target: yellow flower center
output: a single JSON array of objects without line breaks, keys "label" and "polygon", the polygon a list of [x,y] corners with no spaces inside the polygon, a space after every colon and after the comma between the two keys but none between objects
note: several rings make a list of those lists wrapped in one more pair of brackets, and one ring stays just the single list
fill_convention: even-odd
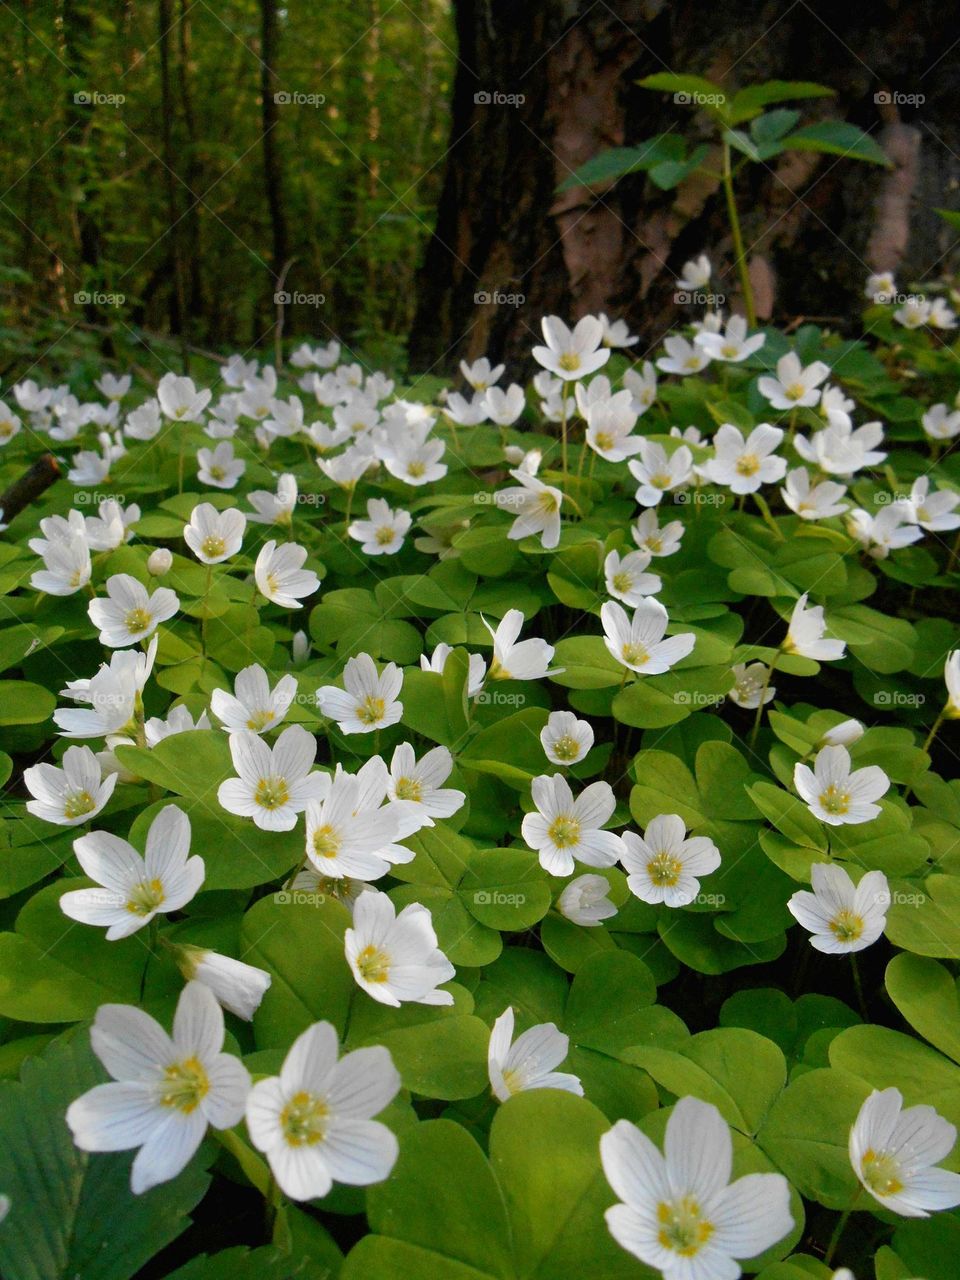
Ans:
[{"label": "yellow flower center", "polygon": [[610,450],[614,444],[614,437],[608,432],[598,432],[595,437],[595,442],[599,449]]},{"label": "yellow flower center", "polygon": [[733,359],[740,353],[738,346],[727,343],[721,349],[721,353],[724,358]]},{"label": "yellow flower center", "polygon": [[883,1151],[877,1152],[870,1148],[863,1156],[861,1169],[863,1178],[871,1192],[879,1196],[888,1196],[896,1194],[903,1190],[904,1185],[900,1176],[901,1170],[896,1158],[892,1154]]},{"label": "yellow flower center", "polygon": [[266,574],[266,581],[269,592],[275,595],[279,593],[281,589],[281,584],[279,576],[271,571]]},{"label": "yellow flower center", "polygon": [[224,539],[213,535],[208,535],[204,540],[200,547],[204,555],[210,558],[221,556],[225,553],[226,548]]},{"label": "yellow flower center", "polygon": [[273,711],[268,709],[252,712],[247,721],[247,728],[251,731],[259,733],[272,724],[275,718]]},{"label": "yellow flower center", "polygon": [[126,909],[133,914],[146,917],[158,909],[164,901],[165,897],[163,882],[157,878],[149,881],[142,881],[135,885],[130,892],[126,905]]},{"label": "yellow flower center", "polygon": [[622,646],[622,657],[625,663],[632,666],[641,666],[646,664],[649,660],[650,656],[644,646],[640,643],[628,642]]},{"label": "yellow flower center", "polygon": [[219,466],[215,465],[210,467],[210,475],[213,479],[220,480],[225,479],[225,470]]},{"label": "yellow flower center", "polygon": [[395,795],[397,799],[422,802],[422,784],[413,777],[402,777],[395,783]]},{"label": "yellow flower center", "polygon": [[556,848],[565,848],[577,845],[580,839],[581,824],[570,816],[560,816],[548,827],[548,834]]},{"label": "yellow flower center", "polygon": [[414,478],[421,478],[425,473],[426,469],[426,465],[423,461],[415,460],[408,463],[408,475]]},{"label": "yellow flower center", "polygon": [[145,630],[149,627],[152,620],[151,614],[145,608],[140,607],[130,610],[125,617],[125,625],[131,633],[140,632]]},{"label": "yellow flower center", "polygon": [[820,799],[821,806],[825,812],[836,815],[844,815],[849,811],[851,800],[850,794],[841,790],[831,783],[821,794]]},{"label": "yellow flower center", "polygon": [[697,371],[700,366],[700,357],[694,354],[687,357],[684,362],[684,367],[693,371]]},{"label": "yellow flower center", "polygon": [[312,838],[314,852],[318,858],[336,858],[339,852],[341,841],[334,827],[326,823],[315,831]]},{"label": "yellow flower center", "polygon": [[662,538],[654,536],[646,538],[645,547],[653,554],[659,554],[663,546]]},{"label": "yellow flower center", "polygon": [[513,1095],[522,1090],[523,1084],[523,1078],[519,1071],[515,1068],[509,1068],[504,1070],[502,1074],[504,1084],[508,1092]]},{"label": "yellow flower center", "polygon": [[843,909],[830,921],[829,928],[838,941],[846,943],[857,941],[862,935],[864,928],[864,919],[849,909]]},{"label": "yellow flower center", "polygon": [[539,494],[537,500],[537,505],[539,509],[543,514],[550,515],[555,514],[559,508],[559,504],[555,495],[547,490]]},{"label": "yellow flower center", "polygon": [[330,1108],[323,1099],[306,1091],[300,1091],[292,1096],[280,1114],[280,1125],[287,1144],[294,1147],[313,1145],[325,1139]]},{"label": "yellow flower center", "polygon": [[676,885],[682,872],[683,864],[679,859],[665,851],[660,851],[647,863],[647,870],[651,880],[655,885],[670,887]]},{"label": "yellow flower center", "polygon": [[261,778],[257,785],[254,797],[256,803],[267,810],[275,810],[285,805],[289,799],[289,790],[285,777],[272,777]]},{"label": "yellow flower center", "polygon": [[796,401],[802,398],[806,392],[806,388],[803,383],[797,382],[785,388],[785,397],[791,400]]},{"label": "yellow flower center", "polygon": [[386,710],[386,704],[384,699],[369,694],[359,705],[357,709],[357,718],[363,724],[372,726],[378,724],[383,720]]},{"label": "yellow flower center", "polygon": [[70,580],[70,585],[75,588],[77,588],[84,584],[86,578],[84,569],[76,569],[72,574]]},{"label": "yellow flower center", "polygon": [[576,759],[580,751],[580,743],[571,735],[566,735],[557,739],[552,748],[554,756],[557,760],[564,761],[572,761]]},{"label": "yellow flower center", "polygon": [[491,662],[487,678],[493,680],[507,680],[512,678],[511,673],[504,667],[499,659],[494,657]]},{"label": "yellow flower center", "polygon": [[738,458],[735,468],[738,474],[747,477],[755,475],[760,470],[760,462],[756,455],[752,454],[743,454]]},{"label": "yellow flower center", "polygon": [[386,952],[372,945],[368,945],[357,956],[357,968],[361,976],[365,981],[373,983],[381,983],[388,980],[390,967],[390,958]]},{"label": "yellow flower center", "polygon": [[396,538],[396,533],[393,528],[386,526],[381,526],[376,530],[375,537],[375,542],[381,546],[386,546],[391,544]]},{"label": "yellow flower center", "polygon": [[67,796],[64,807],[64,816],[68,819],[75,819],[96,809],[96,802],[87,791],[78,791]]},{"label": "yellow flower center", "polygon": [[171,1064],[164,1069],[162,1081],[160,1085],[160,1101],[163,1106],[174,1108],[186,1114],[192,1113],[207,1095],[210,1089],[210,1081],[203,1064],[195,1057],[191,1057]]},{"label": "yellow flower center", "polygon": [[633,584],[633,580],[630,574],[621,571],[615,574],[612,579],[612,585],[615,591],[625,594],[631,591]]},{"label": "yellow flower center", "polygon": [[672,1202],[661,1202],[656,1210],[659,1224],[658,1239],[661,1246],[685,1258],[693,1258],[711,1238],[715,1230],[714,1225],[702,1216],[701,1209],[697,1201],[688,1196]]},{"label": "yellow flower center", "polygon": [[13,424],[8,420],[0,422],[0,438],[6,439],[13,435]]},{"label": "yellow flower center", "polygon": [[558,362],[560,368],[567,372],[574,372],[580,369],[582,362],[580,356],[574,352],[567,352],[560,356]]},{"label": "yellow flower center", "polygon": [[650,484],[656,488],[665,489],[669,487],[672,482],[672,477],[666,473],[658,473],[650,477]]}]

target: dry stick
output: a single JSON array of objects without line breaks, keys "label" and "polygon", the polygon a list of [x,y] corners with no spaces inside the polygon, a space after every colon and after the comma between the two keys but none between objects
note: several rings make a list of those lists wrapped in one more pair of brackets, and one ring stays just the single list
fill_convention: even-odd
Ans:
[{"label": "dry stick", "polygon": [[47,453],[42,456],[0,496],[0,517],[8,525],[15,516],[34,501],[61,476],[60,465],[52,454]]},{"label": "dry stick", "polygon": [[276,281],[275,301],[277,317],[274,328],[275,364],[278,374],[283,368],[282,339],[285,317],[284,285],[289,271],[295,262],[296,258],[290,258],[284,264],[280,274]]}]

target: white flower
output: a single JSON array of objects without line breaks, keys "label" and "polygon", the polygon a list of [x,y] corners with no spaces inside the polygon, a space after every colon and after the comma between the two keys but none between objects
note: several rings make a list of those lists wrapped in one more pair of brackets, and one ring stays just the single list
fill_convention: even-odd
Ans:
[{"label": "white flower", "polygon": [[677,281],[677,290],[695,293],[709,285],[712,273],[712,268],[709,258],[705,253],[701,253],[696,259],[689,260],[683,264],[680,277]]},{"label": "white flower", "polygon": [[606,1210],[605,1217],[611,1235],[623,1248],[649,1266],[662,1272],[664,1280],[735,1280],[742,1274],[737,1260],[753,1258],[783,1238],[794,1226],[789,1206],[790,1185],[781,1174],[750,1174],[731,1183],[732,1149],[731,1132],[716,1107],[688,1095],[677,1102],[667,1122],[663,1154],[633,1123],[620,1119],[600,1140],[601,1162],[608,1181],[621,1202]]},{"label": "white flower", "polygon": [[116,648],[134,644],[152,635],[158,625],[174,616],[181,604],[175,592],[168,588],[159,587],[151,593],[138,580],[127,574],[117,574],[108,578],[106,584],[107,598],[97,597],[88,604],[88,612],[91,620],[100,632],[99,641],[107,647]]},{"label": "white flower", "polygon": [[[637,453],[642,443],[641,438],[630,434],[636,423],[636,415],[633,410],[630,393],[621,391],[616,396],[590,405],[586,412],[587,427],[585,438],[587,445],[599,456],[610,462],[621,462]],[[616,403],[620,396],[626,396],[625,411]]]},{"label": "white flower", "polygon": [[631,459],[628,463],[628,470],[639,483],[635,496],[640,506],[649,507],[657,505],[665,493],[688,484],[691,478],[693,469],[693,456],[687,445],[681,445],[669,454],[664,446],[641,438],[639,459]]},{"label": "white flower", "polygon": [[575,764],[584,759],[594,744],[594,731],[589,722],[578,719],[571,711],[555,711],[550,714],[547,723],[540,735],[540,740],[547,758],[553,763],[563,767]]},{"label": "white flower", "polygon": [[198,479],[204,484],[225,490],[234,488],[246,469],[245,461],[235,457],[232,443],[228,440],[219,442],[213,450],[202,448],[197,451]]},{"label": "white flower", "polygon": [[524,815],[521,826],[522,837],[527,845],[538,853],[540,864],[549,874],[568,877],[575,869],[575,859],[589,866],[604,868],[614,865],[622,853],[621,838],[614,833],[602,830],[605,823],[612,817],[616,803],[612,788],[604,780],[592,783],[575,799],[568,783],[561,774],[536,776],[530,786],[535,811]]},{"label": "white flower", "polygon": [[951,330],[957,327],[957,315],[947,304],[944,298],[935,298],[931,304],[927,320],[930,327],[945,330]]},{"label": "white flower", "polygon": [[45,762],[24,770],[23,781],[33,798],[25,804],[28,812],[48,822],[64,826],[76,826],[89,820],[101,811],[112,795],[117,779],[116,774],[103,778],[100,763],[89,747],[70,746],[64,752],[61,769]]},{"label": "white flower", "polygon": [[807,607],[808,594],[804,593],[797,601],[792,612],[787,635],[782,647],[786,652],[819,661],[839,660],[845,655],[845,641],[823,638],[826,627],[823,606]]},{"label": "white flower", "polygon": [[153,576],[162,576],[169,572],[172,566],[173,560],[172,552],[165,548],[156,548],[149,555],[147,561],[147,570]]},{"label": "white flower", "polygon": [[285,473],[278,477],[276,493],[265,490],[257,490],[247,494],[248,500],[256,511],[246,516],[251,522],[256,523],[290,525],[298,497],[298,486],[294,475]]},{"label": "white flower", "polygon": [[128,414],[124,427],[124,433],[131,438],[141,441],[147,441],[156,437],[162,426],[161,408],[157,399],[149,399]]},{"label": "white flower", "polygon": [[642,372],[634,368],[626,370],[622,379],[624,387],[632,393],[631,409],[638,417],[643,415],[656,401],[657,395],[657,377],[654,365],[648,361],[643,361]]},{"label": "white flower", "polygon": [[560,514],[563,496],[561,491],[542,482],[536,477],[520,469],[509,472],[511,476],[518,481],[518,486],[497,491],[493,496],[496,506],[516,515],[507,535],[508,539],[517,540],[527,536],[540,535],[542,547],[552,549],[558,545],[561,528],[561,518]]},{"label": "white flower", "polygon": [[603,335],[603,325],[597,317],[588,315],[581,318],[572,331],[556,316],[543,317],[541,324],[546,346],[533,346],[532,353],[534,359],[547,370],[565,381],[579,380],[595,372],[605,365],[610,355],[610,349],[602,345]]},{"label": "white flower", "polygon": [[[263,419],[263,426],[273,437],[291,437],[304,430],[304,409],[299,397],[292,395],[288,400],[270,399],[266,415]],[[244,400],[245,409],[250,403],[247,397],[250,393],[245,393]],[[258,413],[249,416],[260,416]]]},{"label": "white flower", "polygon": [[30,584],[33,589],[50,595],[63,596],[71,595],[84,588],[90,580],[92,568],[89,546],[85,534],[77,532],[71,537],[45,543],[41,553],[45,569],[36,571],[31,575]]},{"label": "white flower", "polygon": [[642,512],[636,523],[630,530],[640,551],[648,550],[653,557],[663,557],[671,555],[679,550],[685,527],[681,521],[669,521],[661,529],[656,510],[651,508]]},{"label": "white flower", "polygon": [[583,1096],[583,1086],[576,1075],[554,1071],[569,1053],[569,1037],[559,1031],[554,1023],[536,1024],[523,1033],[512,1044],[515,1024],[513,1007],[508,1006],[493,1024],[488,1047],[488,1075],[492,1091],[499,1101],[505,1102],[517,1093],[537,1089],[557,1089]]},{"label": "white flower", "polygon": [[7,1216],[11,1207],[11,1202],[9,1197],[5,1195],[0,1195],[0,1224]]},{"label": "white flower", "polygon": [[145,654],[138,651],[121,651],[113,654],[109,665],[103,664],[90,680],[71,681],[62,693],[75,701],[88,704],[90,709],[59,709],[52,715],[63,736],[79,738],[99,737],[120,733],[129,725],[135,714],[138,699],[152,670],[158,642],[155,636]]},{"label": "white flower", "polygon": [[763,347],[765,340],[765,334],[756,334],[752,337],[747,338],[747,320],[743,317],[735,315],[728,320],[725,331],[721,333],[699,332],[694,339],[695,344],[712,359],[724,362],[741,362]]},{"label": "white flower", "polygon": [[700,372],[710,364],[711,357],[706,351],[677,335],[669,335],[664,340],[664,348],[668,355],[656,359],[656,367],[664,372],[673,373],[684,376]]},{"label": "white flower", "polygon": [[433,819],[450,817],[462,807],[466,799],[465,793],[457,789],[442,787],[453,769],[453,757],[446,747],[438,746],[428,751],[417,761],[413,745],[403,742],[395,748],[391,761],[388,794],[391,800],[406,802],[426,826],[434,825]]},{"label": "white flower", "polygon": [[271,602],[287,609],[302,608],[301,599],[313,595],[319,588],[320,580],[314,571],[301,568],[307,557],[307,549],[296,542],[279,544],[271,539],[262,547],[255,564],[254,576],[258,589]]},{"label": "white flower", "polygon": [[[468,657],[468,676],[467,687],[468,697],[476,697],[480,692],[484,682],[486,671],[486,664],[481,654],[470,653]],[[437,644],[431,657],[421,653],[420,660],[420,666],[422,670],[443,674],[447,658],[453,650],[451,646],[442,642]]]},{"label": "white flower", "polygon": [[930,407],[922,416],[922,426],[927,435],[934,440],[941,440],[950,439],[960,434],[960,410],[951,411],[946,404],[938,403]]},{"label": "white flower", "polygon": [[691,653],[697,640],[693,633],[684,633],[664,639],[669,619],[666,609],[654,598],[645,598],[635,609],[631,619],[619,604],[609,600],[601,607],[601,616],[606,647],[616,661],[639,674],[648,675],[662,674]]},{"label": "white flower", "polygon": [[855,719],[847,719],[825,732],[820,740],[820,746],[850,746],[861,738],[865,731],[863,724]]},{"label": "white flower", "polygon": [[85,486],[96,485],[107,480],[113,459],[110,453],[101,454],[91,450],[82,450],[73,455],[73,466],[67,471],[67,479],[72,483],[79,486]]},{"label": "white flower", "polygon": [[928,476],[921,476],[914,482],[908,500],[911,518],[923,529],[936,532],[953,530],[960,527],[960,514],[955,510],[960,502],[960,494],[949,490],[940,490],[930,494],[930,482]]},{"label": "white flower", "polygon": [[891,1087],[880,1091],[874,1090],[862,1105],[849,1136],[849,1155],[852,1167],[862,1185],[883,1208],[905,1217],[926,1218],[933,1212],[952,1208],[960,1204],[960,1174],[936,1167],[954,1149],[957,1133],[956,1127],[927,1104],[903,1109],[903,1097],[898,1089]]},{"label": "white flower", "polygon": [[361,1048],[338,1059],[338,1038],[332,1024],[318,1021],[297,1037],[287,1054],[279,1075],[255,1082],[247,1100],[246,1121],[252,1144],[265,1155],[280,1189],[293,1200],[304,1201],[326,1196],[335,1182],[364,1187],[385,1180],[398,1158],[398,1140],[387,1126],[373,1120],[394,1098],[402,1084],[388,1050],[380,1046]]},{"label": "white flower", "polygon": [[632,893],[642,901],[653,904],[663,903],[669,907],[683,907],[695,901],[700,891],[699,877],[713,872],[720,866],[721,858],[716,845],[706,837],[687,837],[684,823],[677,814],[665,814],[654,818],[649,824],[642,838],[629,830],[621,836],[623,848],[620,861],[628,873],[627,884]]},{"label": "white flower", "polygon": [[171,372],[161,378],[157,388],[157,399],[164,415],[170,419],[185,422],[199,422],[212,396],[211,390],[197,390],[192,380],[187,377],[179,377]]},{"label": "white flower", "polygon": [[706,462],[701,469],[703,476],[712,482],[729,488],[735,494],[755,493],[763,484],[773,483],[783,478],[787,465],[786,460],[774,454],[783,438],[783,430],[762,422],[745,438],[739,429],[731,424],[724,424],[718,429],[713,441],[715,456]]},{"label": "white flower", "polygon": [[635,345],[639,342],[639,337],[630,334],[626,321],[619,319],[612,321],[603,313],[599,313],[597,317],[601,324],[603,331],[603,345],[610,348],[628,348]]},{"label": "white flower", "polygon": [[821,821],[831,825],[850,825],[871,821],[879,815],[881,809],[872,802],[883,796],[890,787],[890,779],[879,766],[871,766],[851,772],[850,754],[843,745],[822,747],[815,758],[813,770],[799,762],[795,765],[794,784],[799,795],[806,801],[811,813]]},{"label": "white flower", "polygon": [[489,680],[533,680],[559,673],[563,668],[551,669],[550,664],[556,649],[541,638],[532,638],[517,642],[524,622],[524,615],[519,609],[511,609],[506,612],[495,630],[483,617],[482,621],[493,639],[493,654],[488,674]]},{"label": "white flower", "polygon": [[21,419],[9,409],[5,403],[0,399],[0,446],[8,444],[21,429]]},{"label": "white flower", "polygon": [[348,659],[343,674],[344,690],[331,685],[321,687],[317,692],[317,701],[322,713],[337,722],[341,731],[346,733],[371,732],[398,722],[402,715],[402,704],[398,699],[403,684],[403,671],[393,663],[388,663],[379,675],[370,654],[362,653]]},{"label": "white flower", "polygon": [[510,426],[519,419],[525,408],[525,394],[521,385],[511,384],[506,391],[491,386],[485,393],[484,400],[488,418],[498,426]]},{"label": "white flower", "polygon": [[898,292],[896,282],[892,273],[887,271],[868,275],[864,290],[864,296],[875,303],[888,303],[893,301]]},{"label": "white flower", "polygon": [[786,505],[803,519],[812,521],[837,516],[848,510],[848,505],[839,501],[847,492],[846,486],[826,480],[812,486],[809,474],[803,466],[790,471],[787,475],[785,486],[780,491]]},{"label": "white flower", "polygon": [[223,1008],[246,1021],[251,1021],[272,981],[271,973],[206,948],[183,944],[174,944],[174,951],[178,966],[187,981],[197,981],[209,989]]},{"label": "white flower", "polygon": [[272,691],[263,666],[255,664],[245,668],[237,674],[234,684],[234,696],[221,689],[214,690],[211,697],[211,710],[227,731],[231,733],[248,731],[257,734],[262,734],[278,726],[286,716],[297,692],[297,678],[290,674],[282,676]]},{"label": "white flower", "polygon": [[944,668],[944,677],[948,695],[945,711],[945,715],[951,719],[960,717],[960,650],[954,650],[948,653]]},{"label": "white flower", "polygon": [[144,729],[147,746],[152,747],[160,741],[183,732],[212,728],[205,711],[194,720],[186,706],[180,705],[172,709],[166,719],[152,717],[145,722]]},{"label": "white flower", "polygon": [[444,406],[444,412],[448,419],[462,426],[473,426],[485,421],[489,414],[489,407],[491,403],[488,392],[476,392],[470,401],[458,393],[454,392],[448,396]]},{"label": "white flower", "polygon": [[657,594],[662,588],[661,578],[657,574],[645,572],[652,558],[650,551],[631,551],[622,557],[618,551],[612,550],[604,561],[605,584],[608,594],[632,607],[639,605],[644,597]]},{"label": "white flower", "polygon": [[93,832],[74,840],[74,851],[83,871],[101,887],[67,892],[60,897],[60,909],[70,918],[86,924],[106,927],[106,940],[112,941],[129,936],[153,920],[156,914],[177,911],[193,899],[203,882],[205,871],[203,859],[199,855],[189,856],[191,830],[188,816],[175,805],[168,805],[154,818],[147,835],[145,856],[141,856],[127,841],[104,831]]},{"label": "white flower", "polygon": [[131,1169],[131,1190],[138,1195],[179,1175],[196,1152],[209,1125],[217,1129],[232,1129],[242,1118],[250,1085],[250,1075],[238,1058],[221,1052],[224,1035],[223,1014],[212,992],[197,982],[187,984],[179,998],[171,1038],[151,1016],[133,1006],[106,1004],[98,1009],[91,1032],[91,1046],[114,1081],[94,1087],[71,1104],[65,1116],[76,1146],[91,1153],[140,1148]]},{"label": "white flower", "polygon": [[421,486],[442,478],[447,473],[448,467],[438,461],[446,449],[442,439],[430,439],[422,440],[406,434],[395,436],[384,446],[380,455],[388,472],[395,477],[412,486]]},{"label": "white flower", "polygon": [[[803,889],[793,894],[787,904],[788,910],[811,935],[811,945],[819,951],[832,954],[860,951],[871,945],[882,935],[886,922],[886,913],[891,901],[886,876],[880,871],[867,872],[856,887],[844,867],[831,863],[814,863],[811,868],[812,893]],[[844,748],[828,748],[825,750],[840,751]]]},{"label": "white flower", "polygon": [[923,532],[914,522],[915,511],[909,500],[896,500],[881,508],[875,516],[858,507],[848,512],[847,523],[849,532],[867,551],[873,559],[886,559],[891,552],[916,542],[923,537]]},{"label": "white flower", "polygon": [[184,529],[184,539],[199,561],[208,565],[219,563],[233,556],[240,550],[246,525],[246,516],[236,508],[230,508],[220,513],[211,503],[201,503],[193,509],[189,522]]},{"label": "white flower", "polygon": [[908,295],[893,314],[893,319],[907,329],[917,329],[930,322],[931,304],[923,297]]},{"label": "white flower", "polygon": [[829,384],[822,387],[818,409],[819,414],[831,425],[839,426],[848,431],[852,431],[852,423],[851,414],[855,408],[855,401],[846,396],[840,387]]},{"label": "white flower", "polygon": [[797,355],[791,352],[781,357],[777,364],[777,377],[764,376],[759,378],[757,385],[759,391],[776,410],[791,410],[799,406],[813,407],[818,404],[820,397],[819,387],[830,375],[830,367],[821,361],[816,361],[803,368]]},{"label": "white flower", "polygon": [[880,422],[867,423],[854,431],[836,422],[815,434],[809,442],[802,436],[796,436],[794,443],[797,453],[806,461],[815,465],[823,472],[843,476],[852,475],[862,469],[876,466],[886,458],[886,453],[877,450],[876,446],[883,441],[883,428]]},{"label": "white flower", "polygon": [[361,550],[368,555],[392,555],[400,550],[412,522],[411,513],[399,509],[394,511],[385,500],[377,498],[368,500],[367,505],[368,519],[353,521],[347,529],[349,536],[362,544]]},{"label": "white flower", "polygon": [[106,371],[94,384],[108,400],[121,400],[129,391],[133,380],[130,375],[115,376]]},{"label": "white flower", "polygon": [[735,684],[728,694],[729,699],[737,705],[746,709],[756,709],[760,704],[761,693],[766,685],[766,691],[763,696],[764,705],[773,700],[777,690],[769,682],[767,666],[762,661],[749,664],[737,664],[732,667]]},{"label": "white flower", "polygon": [[254,732],[233,732],[229,739],[232,758],[238,776],[224,781],[218,789],[218,801],[227,812],[251,818],[261,830],[284,831],[295,827],[298,814],[304,810],[310,801],[322,797],[325,780],[324,774],[311,773],[317,750],[317,740],[299,725],[291,725],[282,731],[272,748]]},{"label": "white flower", "polygon": [[420,903],[410,904],[398,913],[387,894],[366,890],[354,905],[352,926],[345,933],[345,955],[358,985],[377,1002],[397,1007],[405,1001],[433,1005],[453,1005],[453,995],[439,986],[455,977],[457,971],[438,947],[430,911]]},{"label": "white flower", "polygon": [[332,780],[325,776],[325,794],[321,800],[311,802],[306,809],[306,855],[320,876],[337,879],[343,876],[375,881],[390,870],[390,860],[386,855],[388,848],[400,833],[399,815],[392,807],[370,808],[362,807],[360,782],[356,776],[338,771]]},{"label": "white flower", "polygon": [[602,875],[589,873],[580,876],[570,882],[559,896],[556,905],[560,914],[570,921],[583,927],[598,927],[603,920],[616,915],[617,909],[609,898],[610,884]]},{"label": "white flower", "polygon": [[461,372],[474,391],[483,392],[494,386],[505,373],[505,364],[499,364],[492,367],[488,358],[482,356],[471,364],[461,361],[459,366]]},{"label": "white flower", "polygon": [[140,519],[140,508],[135,503],[126,508],[114,499],[104,499],[99,504],[97,516],[86,517],[85,530],[88,543],[92,550],[101,551],[113,550],[122,545],[133,536],[129,526]]}]

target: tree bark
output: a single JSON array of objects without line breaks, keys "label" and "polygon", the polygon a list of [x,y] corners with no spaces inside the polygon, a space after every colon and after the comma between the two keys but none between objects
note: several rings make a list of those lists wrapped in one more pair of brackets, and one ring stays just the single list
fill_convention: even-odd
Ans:
[{"label": "tree bark", "polygon": [[275,290],[288,259],[288,236],[283,191],[283,174],[277,132],[279,113],[275,96],[280,85],[277,71],[280,36],[276,0],[261,0],[261,84],[264,178],[272,232],[272,261]]},{"label": "tree bark", "polygon": [[699,174],[672,192],[661,192],[638,173],[603,191],[578,188],[559,194],[558,186],[587,159],[610,146],[631,145],[668,130],[698,139],[710,136],[704,117],[666,95],[641,90],[635,80],[662,70],[702,74],[736,88],[771,78],[816,80],[836,90],[836,97],[801,104],[804,123],[827,117],[846,119],[867,131],[888,151],[892,171],[837,157],[794,152],[746,169],[738,181],[738,201],[761,320],[801,314],[840,321],[858,308],[867,271],[893,268],[904,285],[943,273],[958,238],[933,210],[951,204],[960,171],[960,132],[955,111],[960,65],[943,33],[956,25],[958,5],[914,0],[845,7],[819,0],[787,8],[774,0],[714,0],[708,7],[690,0],[608,0],[547,0],[522,6],[510,0],[454,0],[460,55],[453,96],[451,138],[436,225],[418,280],[418,309],[409,349],[414,367],[450,369],[459,358],[487,353],[520,372],[546,312],[573,319],[599,310],[626,318],[647,349],[670,327],[694,316],[674,305],[675,279],[685,259],[706,250],[719,268],[716,289],[738,310],[734,258],[721,194],[712,180]]}]

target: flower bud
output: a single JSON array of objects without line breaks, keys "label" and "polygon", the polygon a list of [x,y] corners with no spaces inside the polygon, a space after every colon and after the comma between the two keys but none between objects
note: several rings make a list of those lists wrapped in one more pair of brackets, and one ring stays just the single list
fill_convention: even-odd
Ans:
[{"label": "flower bud", "polygon": [[271,975],[263,970],[205,948],[181,944],[172,944],[176,962],[187,981],[196,980],[208,987],[222,1007],[248,1022],[252,1019],[272,981]]},{"label": "flower bud", "polygon": [[310,642],[306,633],[302,630],[298,630],[294,635],[292,641],[292,658],[295,666],[302,666],[308,659],[310,652]]},{"label": "flower bud", "polygon": [[165,548],[157,548],[148,556],[147,567],[149,573],[154,576],[161,576],[166,574],[172,566],[173,559],[172,552]]},{"label": "flower bud", "polygon": [[824,734],[820,742],[820,746],[848,746],[859,740],[865,732],[864,726],[857,719],[848,719],[835,726]]}]

